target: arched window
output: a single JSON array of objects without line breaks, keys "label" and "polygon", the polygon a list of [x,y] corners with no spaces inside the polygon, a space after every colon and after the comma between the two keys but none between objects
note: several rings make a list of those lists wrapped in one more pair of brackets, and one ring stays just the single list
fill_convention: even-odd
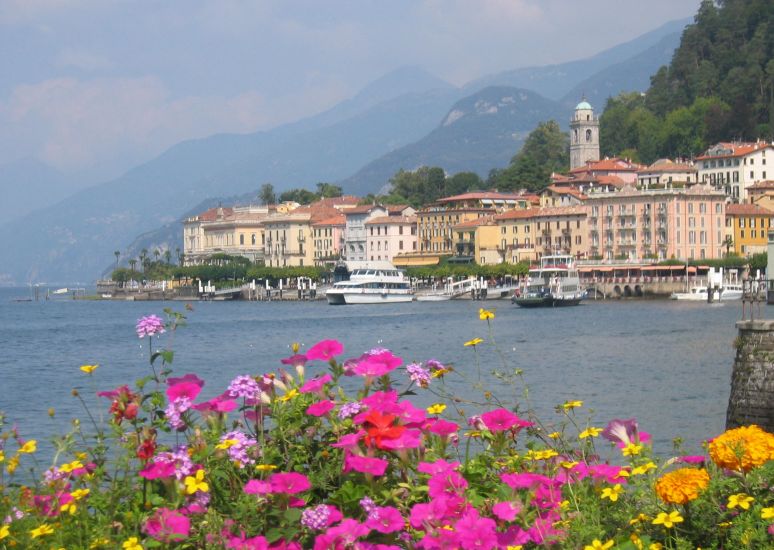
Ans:
[{"label": "arched window", "polygon": [[586,140],[587,142],[591,142],[592,138],[592,131],[591,129],[587,129],[586,132]]},{"label": "arched window", "polygon": [[577,143],[578,143],[579,139],[578,131],[576,128],[574,131],[574,142]]}]

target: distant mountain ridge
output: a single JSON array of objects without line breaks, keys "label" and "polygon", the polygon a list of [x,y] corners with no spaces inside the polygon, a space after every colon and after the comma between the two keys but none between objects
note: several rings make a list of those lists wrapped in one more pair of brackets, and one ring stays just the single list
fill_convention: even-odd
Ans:
[{"label": "distant mountain ridge", "polygon": [[[113,250],[123,249],[139,234],[152,239],[153,228],[177,223],[183,213],[213,197],[245,193],[270,180],[279,192],[292,187],[312,187],[318,182],[346,182],[347,191],[368,192],[379,189],[398,168],[427,164],[442,165],[449,171],[472,170],[484,173],[492,168],[504,166],[536,123],[550,117],[564,123],[570,115],[565,105],[522,87],[486,85],[506,76],[486,78],[458,89],[418,68],[407,68],[390,73],[352,98],[323,113],[264,132],[243,135],[223,134],[179,143],[152,160],[116,179],[82,191],[54,205],[5,224],[0,229],[0,281],[41,281],[66,283],[92,280],[113,262]],[[576,76],[563,79],[552,96],[559,98],[581,82],[579,66],[597,67],[598,58],[552,67]],[[619,60],[636,51],[639,55],[657,42],[652,32],[622,46],[624,53],[607,52],[607,59]],[[670,33],[662,27],[661,38]],[[547,73],[533,67],[536,75]],[[569,65],[576,72],[560,69]]]}]

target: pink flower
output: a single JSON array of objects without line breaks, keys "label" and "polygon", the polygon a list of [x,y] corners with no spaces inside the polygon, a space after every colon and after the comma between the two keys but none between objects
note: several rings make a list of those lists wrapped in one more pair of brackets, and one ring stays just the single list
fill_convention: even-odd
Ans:
[{"label": "pink flower", "polygon": [[384,474],[388,465],[388,461],[384,459],[348,454],[345,458],[344,471],[354,470],[362,473],[376,476],[380,476]]},{"label": "pink flower", "polygon": [[[361,403],[369,408],[385,414],[399,414],[403,411],[398,404],[398,396],[397,391],[378,391],[362,399]],[[356,416],[355,420],[356,424],[362,422],[362,420],[358,420]]]},{"label": "pink flower", "polygon": [[182,397],[186,397],[191,401],[195,400],[201,390],[201,386],[193,382],[180,382],[168,387],[166,391],[167,396],[170,402]]},{"label": "pink flower", "polygon": [[513,489],[533,489],[541,485],[549,485],[555,482],[547,477],[539,474],[528,472],[523,472],[521,473],[506,473],[500,475],[501,480],[507,485]]},{"label": "pink flower", "polygon": [[370,355],[358,363],[354,370],[355,374],[371,377],[379,377],[387,374],[402,364],[402,359],[393,355],[390,351],[387,351],[376,354]]},{"label": "pink flower", "polygon": [[340,355],[343,351],[343,345],[336,340],[323,340],[310,348],[305,355],[308,360],[319,360],[328,361],[335,356]]},{"label": "pink flower", "polygon": [[491,518],[481,518],[477,509],[473,508],[469,508],[464,514],[462,518],[455,524],[454,528],[458,536],[458,540],[461,548],[470,549],[491,549],[496,548],[497,544],[496,529],[496,523]]},{"label": "pink flower", "polygon": [[451,470],[443,473],[433,475],[428,481],[428,493],[430,497],[435,498],[443,496],[450,496],[461,495],[468,484],[467,480],[460,474],[455,471]]},{"label": "pink flower", "polygon": [[300,393],[315,393],[319,392],[323,389],[325,384],[333,380],[330,374],[326,374],[324,375],[313,379],[305,383],[300,389]]},{"label": "pink flower", "polygon": [[394,451],[417,448],[421,446],[422,433],[418,430],[410,429],[408,430],[403,430],[396,438],[385,438],[377,446],[382,449]]},{"label": "pink flower", "polygon": [[513,413],[503,408],[482,414],[481,419],[488,430],[495,432],[508,430],[515,426],[519,428],[528,427],[534,423],[523,420]]},{"label": "pink flower", "polygon": [[422,473],[433,475],[447,472],[455,470],[460,467],[460,462],[447,462],[444,460],[440,459],[432,463],[426,462],[420,462],[418,465],[417,470]]},{"label": "pink flower", "polygon": [[167,543],[182,540],[188,537],[190,533],[190,519],[185,515],[175,510],[171,510],[167,508],[159,508],[154,513],[152,517],[147,520],[143,528],[144,532],[156,540]]},{"label": "pink flower", "polygon": [[502,520],[510,522],[514,520],[523,508],[517,503],[508,501],[509,502],[499,502],[492,507],[493,514]]},{"label": "pink flower", "polygon": [[141,477],[150,480],[161,478],[173,477],[176,471],[175,462],[150,462],[137,474]]},{"label": "pink flower", "polygon": [[705,457],[701,455],[687,455],[685,456],[677,457],[675,461],[679,463],[696,464],[700,464],[706,461]]},{"label": "pink flower", "polygon": [[364,524],[371,529],[386,534],[402,530],[405,522],[399,510],[393,507],[376,507],[370,514],[368,518]]},{"label": "pink flower", "polygon": [[459,425],[455,423],[439,418],[430,422],[428,427],[428,431],[434,434],[438,435],[442,437],[447,437],[455,433],[459,430]]},{"label": "pink flower", "polygon": [[167,384],[170,386],[180,383],[185,382],[189,382],[194,383],[202,387],[204,386],[205,382],[196,375],[190,373],[180,377],[172,377],[167,380]]},{"label": "pink flower", "polygon": [[290,365],[296,367],[305,365],[308,359],[307,355],[301,354],[296,354],[286,358],[280,360],[281,364]]},{"label": "pink flower", "polygon": [[315,403],[309,406],[306,410],[306,414],[312,416],[319,417],[324,415],[331,411],[335,406],[335,402],[328,400],[323,400]]},{"label": "pink flower", "polygon": [[281,493],[291,495],[306,491],[311,488],[311,484],[306,476],[302,474],[293,472],[287,473],[277,473],[270,476],[268,480],[271,486],[272,493]]},{"label": "pink flower", "polygon": [[340,525],[330,528],[325,534],[316,536],[314,550],[344,549],[353,546],[357,539],[368,534],[371,530],[366,526],[351,518],[347,518],[342,521]]},{"label": "pink flower", "polygon": [[252,479],[245,484],[243,488],[244,493],[249,494],[268,494],[272,492],[272,488],[270,483],[262,480]]},{"label": "pink flower", "polygon": [[148,315],[150,316],[145,316],[138,320],[136,327],[136,332],[139,338],[143,338],[145,336],[151,336],[165,332],[163,320],[155,315]]},{"label": "pink flower", "polygon": [[249,538],[248,539],[243,531],[239,536],[227,536],[226,544],[226,548],[230,550],[268,550],[269,546],[268,542],[264,537],[260,536]]},{"label": "pink flower", "polygon": [[207,401],[192,406],[192,408],[203,413],[213,412],[216,413],[226,413],[236,409],[238,403],[234,400],[228,398],[226,393],[222,395]]},{"label": "pink flower", "polygon": [[359,446],[359,440],[367,433],[363,430],[359,430],[358,432],[352,434],[348,434],[341,436],[338,442],[331,444],[332,447],[338,448],[342,448],[350,450],[355,448]]}]

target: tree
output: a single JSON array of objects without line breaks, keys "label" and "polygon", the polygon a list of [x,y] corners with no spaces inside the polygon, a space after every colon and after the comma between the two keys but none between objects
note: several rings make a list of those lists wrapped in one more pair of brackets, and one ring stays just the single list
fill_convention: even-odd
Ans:
[{"label": "tree", "polygon": [[121,254],[119,250],[115,250],[114,253],[116,260],[115,270],[116,269],[118,269],[118,264],[120,257]]},{"label": "tree", "polygon": [[331,198],[340,197],[343,195],[343,191],[341,187],[336,185],[321,182],[317,184],[317,193],[320,198]]},{"label": "tree", "polygon": [[733,239],[730,235],[726,235],[725,239],[724,240],[721,244],[726,247],[726,257],[730,257],[730,249],[733,245],[734,243]]},{"label": "tree", "polygon": [[300,204],[307,205],[315,201],[319,198],[317,194],[306,189],[296,188],[283,192],[279,197],[279,202],[296,202]]},{"label": "tree", "polygon": [[276,203],[276,196],[275,192],[274,187],[271,183],[264,183],[260,188],[258,197],[263,205],[271,205]]},{"label": "tree", "polygon": [[168,248],[164,251],[164,255],[165,261],[167,265],[171,265],[171,259],[172,255],[171,251]]},{"label": "tree", "polygon": [[140,256],[140,263],[143,269],[144,274],[147,266],[147,262],[148,250],[144,248],[143,248],[140,253],[139,258]]},{"label": "tree", "polygon": [[178,259],[178,265],[182,265],[182,262],[181,251],[179,247],[176,247],[175,251],[177,259]]}]

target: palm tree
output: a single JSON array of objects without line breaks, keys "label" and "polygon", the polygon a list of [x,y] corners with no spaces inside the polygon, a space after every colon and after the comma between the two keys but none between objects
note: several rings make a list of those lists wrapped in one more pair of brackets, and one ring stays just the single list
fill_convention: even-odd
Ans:
[{"label": "palm tree", "polygon": [[159,249],[155,249],[154,251],[154,255],[156,259],[156,262],[158,262],[160,255],[161,257],[161,252]]},{"label": "palm tree", "polygon": [[121,254],[119,250],[115,250],[114,253],[116,259],[116,263],[115,267],[116,271],[118,269],[118,265],[119,259]]},{"label": "palm tree", "polygon": [[143,248],[140,253],[139,258],[140,258],[140,262],[143,268],[144,273],[147,265],[146,261],[148,253],[148,250],[145,248]]},{"label": "palm tree", "polygon": [[130,280],[134,280],[135,267],[137,263],[137,259],[133,258],[132,258],[128,261],[128,265],[129,263],[131,269]]},{"label": "palm tree", "polygon": [[722,243],[726,248],[726,257],[728,257],[730,253],[730,249],[733,245],[734,243],[733,239],[730,235],[726,235],[725,239]]},{"label": "palm tree", "polygon": [[167,265],[170,265],[170,262],[172,254],[170,250],[168,249],[166,249],[163,254]]}]

